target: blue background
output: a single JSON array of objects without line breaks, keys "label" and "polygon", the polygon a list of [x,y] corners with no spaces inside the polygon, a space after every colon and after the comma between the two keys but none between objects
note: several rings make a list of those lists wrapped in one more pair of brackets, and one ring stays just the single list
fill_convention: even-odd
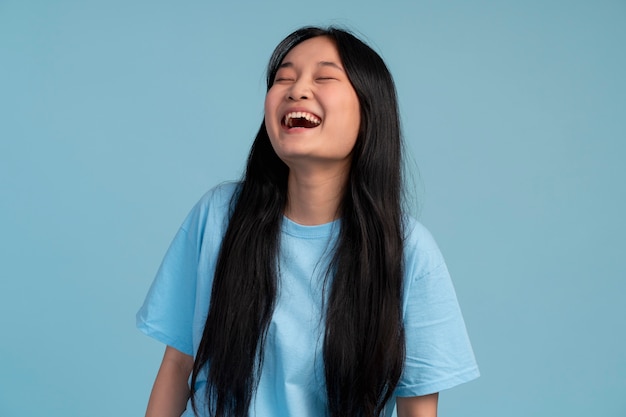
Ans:
[{"label": "blue background", "polygon": [[384,57],[396,79],[406,140],[414,161],[413,180],[419,205],[419,216],[436,237],[448,261],[482,373],[481,379],[441,394],[441,416],[626,416],[626,267],[626,221],[626,1],[568,1],[317,1],[308,3],[280,1],[34,1],[0,0],[0,374],[0,416],[142,416],[164,347],[134,330],[134,318],[169,242],[192,204],[212,185],[239,176],[253,136],[262,118],[264,66],[275,44],[302,24],[340,24],[356,30]]}]

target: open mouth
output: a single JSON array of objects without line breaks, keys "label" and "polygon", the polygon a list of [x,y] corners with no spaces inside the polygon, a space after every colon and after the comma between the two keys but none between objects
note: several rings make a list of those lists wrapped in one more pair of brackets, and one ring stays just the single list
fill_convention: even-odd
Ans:
[{"label": "open mouth", "polygon": [[281,121],[281,124],[285,127],[290,129],[293,128],[315,128],[321,124],[321,118],[311,113],[297,111],[299,112],[291,112],[286,114]]}]

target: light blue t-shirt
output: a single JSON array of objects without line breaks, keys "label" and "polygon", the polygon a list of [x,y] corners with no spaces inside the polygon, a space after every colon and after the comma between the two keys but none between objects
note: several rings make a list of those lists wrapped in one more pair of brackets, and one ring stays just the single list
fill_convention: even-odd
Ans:
[{"label": "light blue t-shirt", "polygon": [[[257,391],[250,408],[250,416],[299,417],[317,417],[327,415],[323,362],[321,351],[323,340],[322,300],[324,279],[340,225],[338,221],[316,226],[303,226],[284,218],[282,224],[279,266],[279,288],[277,302],[267,336],[262,370]],[[406,338],[406,358],[404,371],[394,394],[400,397],[423,395],[438,392],[479,377],[479,373],[453,287],[441,253],[429,232],[415,220],[408,218],[406,228],[403,309]],[[213,188],[193,208],[176,235],[164,259],[143,305],[137,314],[137,326],[144,333],[189,355],[195,355],[201,339],[208,310],[217,255],[227,226],[231,199],[238,186],[235,182]],[[202,405],[206,377],[201,375],[197,384],[197,398]],[[385,415],[390,417],[395,404],[394,398],[387,406]],[[183,416],[193,417],[190,402]]]}]

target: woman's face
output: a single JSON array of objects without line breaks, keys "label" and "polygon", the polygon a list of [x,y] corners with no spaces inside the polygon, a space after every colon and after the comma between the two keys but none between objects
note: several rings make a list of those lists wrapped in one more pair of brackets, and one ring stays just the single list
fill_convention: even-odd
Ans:
[{"label": "woman's face", "polygon": [[310,167],[340,167],[349,165],[351,153],[358,135],[360,123],[360,107],[357,95],[348,78],[334,43],[331,39],[321,36],[304,41],[295,47],[286,55],[266,96],[265,103],[265,125],[273,147],[278,156],[292,169],[299,166]]}]

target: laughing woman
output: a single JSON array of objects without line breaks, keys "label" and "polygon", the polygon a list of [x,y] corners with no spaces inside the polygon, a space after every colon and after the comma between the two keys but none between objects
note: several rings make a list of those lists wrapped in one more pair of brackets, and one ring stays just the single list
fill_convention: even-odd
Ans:
[{"label": "laughing woman", "polygon": [[427,229],[402,212],[402,148],[395,87],[383,60],[369,47],[345,30],[307,27],[290,34],[276,48],[269,62],[264,118],[249,155],[243,181],[216,187],[204,196],[187,217],[171,245],[137,318],[140,330],[168,345],[149,400],[147,416],[214,416],[369,417],[390,416],[396,405],[398,417],[436,417],[439,392],[478,377],[478,370],[444,260]]}]

